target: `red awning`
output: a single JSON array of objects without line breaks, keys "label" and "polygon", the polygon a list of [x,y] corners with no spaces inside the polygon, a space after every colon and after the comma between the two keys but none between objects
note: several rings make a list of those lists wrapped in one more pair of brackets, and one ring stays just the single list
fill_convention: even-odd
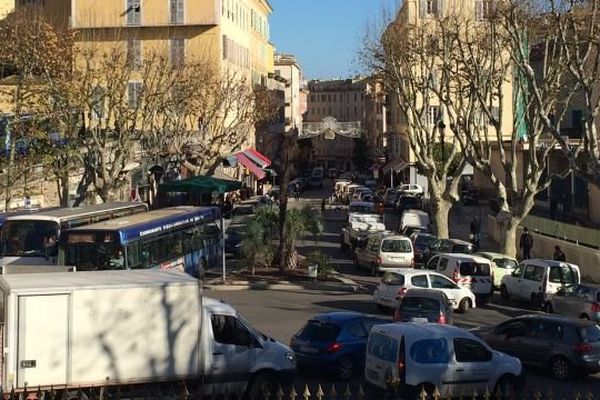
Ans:
[{"label": "red awning", "polygon": [[246,156],[257,164],[262,168],[265,168],[271,165],[271,160],[269,159],[261,153],[254,149],[247,149],[242,152],[246,155]]},{"label": "red awning", "polygon": [[250,159],[246,156],[244,152],[240,152],[235,154],[234,155],[242,165],[252,172],[259,180],[264,178],[266,177],[266,173],[260,168]]}]

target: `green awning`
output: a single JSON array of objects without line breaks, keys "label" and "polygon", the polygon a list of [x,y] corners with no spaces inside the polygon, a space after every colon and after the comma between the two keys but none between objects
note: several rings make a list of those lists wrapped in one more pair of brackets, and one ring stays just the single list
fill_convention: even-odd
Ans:
[{"label": "green awning", "polygon": [[241,182],[214,178],[209,176],[196,176],[191,178],[183,180],[165,183],[159,185],[159,190],[165,192],[184,192],[209,193],[217,192],[220,194],[240,189],[242,185]]}]

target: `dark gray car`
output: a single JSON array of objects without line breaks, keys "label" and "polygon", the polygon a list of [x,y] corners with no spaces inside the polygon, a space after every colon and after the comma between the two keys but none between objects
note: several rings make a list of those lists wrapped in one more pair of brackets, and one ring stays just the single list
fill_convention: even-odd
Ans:
[{"label": "dark gray car", "polygon": [[600,286],[583,284],[560,288],[557,293],[553,294],[544,306],[544,310],[549,313],[555,313],[564,315],[575,318],[588,319],[600,324]]},{"label": "dark gray car", "polygon": [[425,322],[445,324],[453,324],[453,310],[447,295],[441,291],[426,289],[409,289],[403,297],[402,300],[396,310],[394,317],[394,321],[405,322]]},{"label": "dark gray car", "polygon": [[486,341],[492,348],[519,358],[523,364],[539,367],[546,368],[555,379],[564,380],[579,374],[586,375],[600,372],[600,327],[593,322],[561,316],[543,315],[524,315],[504,322],[494,327],[473,330],[474,334]]},{"label": "dark gray car", "polygon": [[422,259],[424,264],[428,262],[434,255],[441,253],[455,253],[472,254],[476,252],[475,246],[471,243],[462,240],[456,239],[438,239],[430,243],[427,247],[422,254]]}]

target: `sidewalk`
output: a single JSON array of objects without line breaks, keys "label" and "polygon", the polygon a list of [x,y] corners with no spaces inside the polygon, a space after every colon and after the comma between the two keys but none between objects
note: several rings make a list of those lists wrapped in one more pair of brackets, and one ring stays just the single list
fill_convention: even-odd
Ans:
[{"label": "sidewalk", "polygon": [[470,229],[470,223],[474,215],[479,219],[480,225],[480,250],[485,251],[498,252],[498,244],[491,239],[488,232],[487,215],[491,213],[489,205],[486,203],[484,204],[480,204],[476,206],[465,206],[457,202],[452,209],[449,216],[449,223],[450,237],[459,239],[469,241]]}]

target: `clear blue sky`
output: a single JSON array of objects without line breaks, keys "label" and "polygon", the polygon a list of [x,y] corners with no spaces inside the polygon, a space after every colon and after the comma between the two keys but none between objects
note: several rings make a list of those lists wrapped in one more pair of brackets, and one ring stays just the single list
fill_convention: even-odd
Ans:
[{"label": "clear blue sky", "polygon": [[274,9],[270,19],[270,38],[279,53],[293,54],[298,58],[307,79],[349,78],[361,70],[357,60],[356,53],[360,46],[360,40],[368,25],[380,20],[383,10],[396,10],[401,0],[268,0]]}]

